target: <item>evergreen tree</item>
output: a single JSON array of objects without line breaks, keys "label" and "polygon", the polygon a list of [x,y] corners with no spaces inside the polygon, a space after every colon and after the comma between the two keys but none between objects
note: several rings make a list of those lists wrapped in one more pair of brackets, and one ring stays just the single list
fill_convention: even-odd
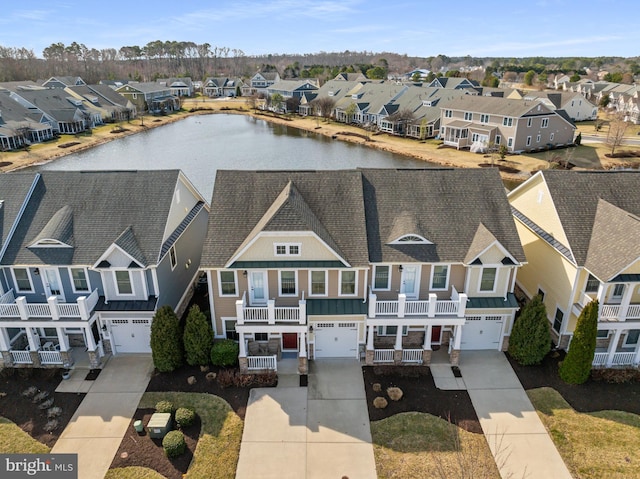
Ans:
[{"label": "evergreen tree", "polygon": [[163,306],[156,311],[151,327],[151,337],[150,341],[152,352],[153,363],[157,370],[161,372],[169,372],[174,370],[183,364],[183,356],[182,333],[179,321],[173,309],[169,306]]},{"label": "evergreen tree", "polygon": [[572,384],[581,384],[587,381],[591,371],[596,345],[598,313],[599,305],[598,300],[594,300],[584,308],[577,321],[577,323],[570,346],[569,352],[560,366],[559,371],[560,377],[566,382]]},{"label": "evergreen tree", "polygon": [[197,305],[193,305],[189,311],[186,321],[183,338],[186,361],[189,365],[205,365],[209,364],[211,348],[213,344],[213,333],[211,325],[204,314]]},{"label": "evergreen tree", "polygon": [[551,346],[551,340],[548,321],[545,306],[540,296],[536,295],[533,299],[524,306],[519,317],[514,324],[511,335],[509,339],[509,353],[520,365],[532,365],[539,364],[550,350]]}]

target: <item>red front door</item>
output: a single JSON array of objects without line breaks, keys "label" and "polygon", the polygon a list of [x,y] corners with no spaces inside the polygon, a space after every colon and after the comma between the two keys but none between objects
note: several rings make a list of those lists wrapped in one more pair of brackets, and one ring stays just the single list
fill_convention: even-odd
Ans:
[{"label": "red front door", "polygon": [[441,326],[433,326],[432,328],[431,343],[434,344],[440,344],[441,342]]},{"label": "red front door", "polygon": [[283,333],[282,339],[283,343],[282,350],[298,350],[298,337],[297,333]]}]

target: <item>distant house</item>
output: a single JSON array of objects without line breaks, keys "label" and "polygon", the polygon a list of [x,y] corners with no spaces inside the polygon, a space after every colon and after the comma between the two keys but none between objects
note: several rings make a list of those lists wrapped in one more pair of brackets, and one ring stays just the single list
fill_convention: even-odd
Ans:
[{"label": "distant house", "polygon": [[[267,88],[280,81],[280,77],[278,72],[257,72],[250,80],[250,88],[246,95],[253,95],[258,94],[267,95]],[[242,93],[245,95],[245,92]]]},{"label": "distant house", "polygon": [[229,97],[236,96],[238,89],[240,89],[241,94],[245,95],[243,90],[245,86],[240,78],[216,77],[208,77],[204,82],[202,87],[204,95],[210,97]]},{"label": "distant house", "polygon": [[171,94],[178,97],[189,97],[193,96],[194,92],[194,88],[193,83],[190,77],[182,77],[180,78],[173,78],[157,79],[156,82],[171,89]]},{"label": "distant house", "polygon": [[466,78],[446,77],[437,77],[427,86],[432,87],[454,89],[460,89],[478,87],[479,83],[476,81],[470,80]]},{"label": "distant house", "polygon": [[431,72],[430,70],[426,69],[415,69],[411,71],[404,74],[403,77],[406,80],[411,80],[415,77],[413,76],[419,75],[420,80],[425,80]]},{"label": "distant house", "polygon": [[96,85],[91,85],[72,87],[67,87],[67,90],[75,93],[91,103],[95,106],[105,111],[108,117],[104,121],[129,121],[137,116],[136,106],[129,100],[107,85],[98,84]]},{"label": "distant house", "polygon": [[46,88],[59,88],[63,89],[70,86],[74,86],[87,85],[81,77],[69,76],[60,76],[58,77],[52,77],[42,83],[42,86]]},{"label": "distant house", "polygon": [[10,97],[8,92],[2,93],[0,90],[0,151],[5,150],[14,150],[30,144],[37,143],[54,138],[54,132],[52,127],[47,121],[43,114],[31,111]]},{"label": "distant house", "polygon": [[577,121],[596,120],[598,112],[598,107],[588,100],[580,93],[568,92],[558,92],[532,91],[525,94],[523,100],[539,100],[549,107],[558,110],[564,110],[573,121]]},{"label": "distant house", "polygon": [[180,102],[179,98],[171,93],[171,88],[155,82],[149,82],[141,83],[131,82],[114,90],[126,98],[134,104],[138,112],[143,112],[147,111],[153,114],[166,114],[180,109]]}]

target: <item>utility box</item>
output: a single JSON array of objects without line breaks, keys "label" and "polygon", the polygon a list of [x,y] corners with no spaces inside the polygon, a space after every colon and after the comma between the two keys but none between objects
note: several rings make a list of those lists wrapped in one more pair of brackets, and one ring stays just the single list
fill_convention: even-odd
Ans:
[{"label": "utility box", "polygon": [[171,417],[171,413],[154,413],[151,417],[147,425],[147,429],[150,438],[162,439],[171,429],[172,421]]}]

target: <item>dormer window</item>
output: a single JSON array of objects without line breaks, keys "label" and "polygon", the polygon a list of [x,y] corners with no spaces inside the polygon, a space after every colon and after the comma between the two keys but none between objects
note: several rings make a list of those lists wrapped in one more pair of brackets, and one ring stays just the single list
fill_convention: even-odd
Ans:
[{"label": "dormer window", "polygon": [[301,246],[300,244],[282,243],[275,243],[274,246],[274,250],[275,256],[300,256],[300,250]]},{"label": "dormer window", "polygon": [[393,241],[389,244],[433,244],[427,240],[423,237],[415,234],[408,234],[404,235]]}]

